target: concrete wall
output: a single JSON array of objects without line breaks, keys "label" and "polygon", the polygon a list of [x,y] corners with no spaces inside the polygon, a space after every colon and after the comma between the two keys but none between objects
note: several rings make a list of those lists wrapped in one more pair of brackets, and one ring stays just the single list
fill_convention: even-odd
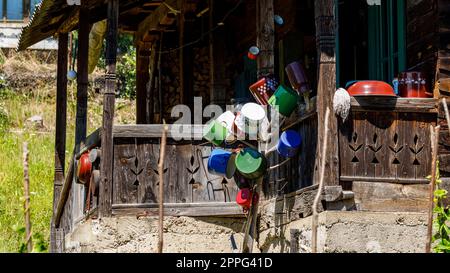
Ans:
[{"label": "concrete wall", "polygon": [[[319,218],[318,239],[318,252],[352,252],[363,253],[367,252],[378,253],[385,253],[424,252],[426,239],[426,213],[410,213],[388,212],[379,213],[369,212],[347,211],[343,212],[337,211],[328,211],[320,214]],[[298,244],[298,252],[303,253],[310,252],[311,242],[311,216],[279,227],[272,226],[261,231],[259,241],[259,249],[263,252],[267,252],[286,253],[291,251],[291,243]],[[291,230],[296,231],[292,239],[291,237]]]},{"label": "concrete wall", "polygon": [[[318,246],[320,252],[423,252],[425,248],[426,228],[426,214],[418,213],[396,213],[350,212],[333,212],[329,211],[321,213],[319,219]],[[109,252],[130,253],[139,252],[150,253],[156,251],[158,237],[157,218],[150,218],[122,217],[98,220],[89,220],[79,225],[72,233],[67,235],[65,239],[66,252]],[[230,237],[233,233],[240,249],[243,236],[242,232],[244,222],[243,218],[207,218],[167,217],[164,226],[164,253],[171,253],[232,253]],[[280,226],[275,225],[276,221],[266,222],[271,216],[267,215],[260,220],[261,230],[258,242],[254,249],[255,253],[264,252],[287,253],[291,251],[291,243],[298,244],[298,252],[306,253],[310,251],[311,228],[311,217],[302,219]],[[291,230],[297,231],[291,240]]]},{"label": "concrete wall", "polygon": [[[137,219],[134,217],[122,217],[118,218],[107,218],[99,220],[89,220],[81,224],[71,233],[65,237],[65,244],[66,252],[77,252],[90,253],[94,252],[145,253],[152,253],[156,252],[158,240],[158,219],[154,217]],[[239,246],[242,238],[241,232],[244,222],[242,218],[199,218],[177,217],[166,217],[164,224],[164,252],[167,253],[232,253],[230,237],[234,233]]]}]

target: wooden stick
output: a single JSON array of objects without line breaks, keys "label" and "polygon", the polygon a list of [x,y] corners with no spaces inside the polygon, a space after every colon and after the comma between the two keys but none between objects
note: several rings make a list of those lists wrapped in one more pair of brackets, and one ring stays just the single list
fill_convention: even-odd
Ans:
[{"label": "wooden stick", "polygon": [[24,179],[24,212],[25,220],[26,236],[25,240],[27,248],[28,253],[32,252],[31,228],[30,213],[30,206],[29,183],[29,179],[28,156],[28,143],[26,142],[24,143],[23,144],[23,157]]},{"label": "wooden stick", "polygon": [[[447,103],[446,98],[443,98],[442,101],[443,106],[445,113],[446,120],[448,125],[450,126],[450,116]],[[449,133],[450,135],[450,131],[449,129]]]},{"label": "wooden stick", "polygon": [[433,225],[434,196],[435,185],[436,179],[436,172],[437,174],[436,166],[438,150],[438,142],[439,138],[440,126],[434,127],[430,124],[430,130],[432,145],[431,149],[432,147],[431,178],[429,194],[429,204],[427,234],[426,253],[430,253],[431,251],[432,229]]},{"label": "wooden stick", "polygon": [[267,172],[270,172],[279,168],[280,168],[285,165],[291,161],[291,158],[289,158],[280,163],[276,165],[272,166],[268,168]]},{"label": "wooden stick", "polygon": [[325,117],[325,124],[324,128],[325,130],[324,141],[324,146],[323,146],[320,170],[319,188],[313,203],[312,232],[312,253],[317,253],[317,238],[318,218],[318,214],[317,207],[321,196],[323,191],[325,171],[325,156],[327,152],[328,141],[326,141],[328,136],[329,126],[329,122],[330,110],[327,106]]},{"label": "wooden stick", "polygon": [[[255,240],[257,228],[257,222],[259,206],[259,201],[258,201],[251,206],[247,220],[247,224],[246,231],[244,235],[243,248],[243,253],[252,253],[253,249],[253,244]],[[256,182],[256,186],[253,191],[253,194],[257,194],[260,195],[261,193],[264,177],[260,177]],[[252,202],[253,203],[253,199]]]},{"label": "wooden stick", "polygon": [[165,120],[162,134],[160,152],[160,158],[158,167],[159,181],[159,232],[158,249],[158,253],[163,253],[163,234],[164,212],[164,167],[165,155],[167,139],[168,125],[167,127]]}]

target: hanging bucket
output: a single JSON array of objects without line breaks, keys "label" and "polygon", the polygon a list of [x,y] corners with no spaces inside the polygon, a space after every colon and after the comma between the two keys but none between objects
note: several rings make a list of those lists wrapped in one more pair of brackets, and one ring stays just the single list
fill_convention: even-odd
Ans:
[{"label": "hanging bucket", "polygon": [[89,182],[91,176],[92,168],[92,164],[89,159],[89,153],[86,153],[82,154],[78,162],[77,167],[77,174],[78,180],[81,184],[85,184]]},{"label": "hanging bucket", "polygon": [[261,178],[265,174],[267,167],[267,160],[262,154],[255,150],[250,148],[245,148],[240,151],[236,156],[235,161],[236,168],[242,176],[248,179],[256,179]]},{"label": "hanging bucket", "polygon": [[259,55],[260,51],[260,49],[256,46],[252,46],[249,50],[247,55],[249,59],[254,60],[256,60],[258,55]]},{"label": "hanging bucket", "polygon": [[280,138],[277,148],[278,153],[283,156],[287,158],[292,158],[296,155],[301,144],[301,137],[297,132],[292,130],[284,131]]},{"label": "hanging bucket", "polygon": [[226,142],[231,143],[235,141],[236,139],[233,133],[234,124],[236,117],[234,113],[230,111],[227,111],[218,117],[217,120],[220,123],[225,127],[226,127],[227,131]]},{"label": "hanging bucket", "polygon": [[240,190],[239,190],[236,197],[236,202],[237,204],[245,209],[249,209],[251,207],[253,199],[253,195],[252,191],[248,188],[244,188]]},{"label": "hanging bucket", "polygon": [[221,146],[227,137],[227,129],[224,125],[219,122],[215,120],[209,124],[204,128],[203,137],[205,139],[217,146]]},{"label": "hanging bucket", "polygon": [[228,151],[220,149],[216,149],[212,151],[212,152],[208,160],[208,170],[211,174],[224,177],[231,179],[233,176],[236,170],[234,162],[235,156],[234,154]]},{"label": "hanging bucket", "polygon": [[255,103],[247,103],[242,107],[241,112],[242,117],[243,121],[245,127],[244,132],[249,136],[250,140],[257,140],[260,132],[262,123],[267,119],[265,110],[262,106]]},{"label": "hanging bucket", "polygon": [[269,103],[272,107],[276,109],[278,108],[278,112],[282,115],[286,117],[290,117],[293,112],[294,112],[298,105],[299,96],[298,93],[290,88],[283,85],[280,85],[274,95],[270,98]]}]

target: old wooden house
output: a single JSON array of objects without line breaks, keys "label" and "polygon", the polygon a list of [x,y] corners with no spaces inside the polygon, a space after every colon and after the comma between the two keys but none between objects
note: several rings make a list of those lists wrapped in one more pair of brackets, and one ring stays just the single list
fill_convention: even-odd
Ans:
[{"label": "old wooden house", "polygon": [[[425,241],[422,218],[429,205],[429,181],[426,177],[431,174],[431,144],[430,125],[442,125],[439,150],[442,176],[450,175],[450,141],[440,99],[450,94],[449,35],[450,2],[445,0],[305,0],[171,0],[161,1],[139,0],[82,0],[80,5],[69,5],[67,0],[43,0],[29,24],[22,31],[18,50],[24,50],[36,43],[53,36],[58,38],[57,106],[55,153],[54,212],[52,223],[51,251],[153,251],[136,243],[126,249],[123,242],[100,236],[108,221],[128,216],[127,226],[144,216],[150,219],[158,216],[158,162],[162,119],[174,123],[170,115],[173,106],[181,103],[195,109],[194,97],[202,97],[204,106],[211,103],[221,105],[253,100],[247,88],[261,76],[274,73],[283,84],[289,82],[283,68],[293,61],[302,60],[312,88],[312,107],[306,111],[303,105],[284,125],[299,132],[303,140],[298,156],[282,167],[268,174],[264,180],[260,211],[259,234],[255,251],[302,251],[302,226],[293,224],[311,215],[312,198],[317,191],[320,160],[325,157],[325,189],[320,207],[325,212],[341,211],[366,219],[363,213],[383,212],[380,217],[395,214],[391,230],[398,243],[415,235],[424,239],[408,251],[419,251]],[[243,212],[234,202],[238,187],[234,179],[225,179],[209,174],[205,166],[212,147],[201,140],[177,141],[169,136],[165,166],[165,215],[175,224],[166,230],[185,248],[167,247],[169,251],[233,251],[228,242],[230,233],[241,233],[240,225],[246,221]],[[350,116],[345,122],[331,114],[327,140],[324,125],[326,108],[332,109],[335,90],[353,80],[378,80],[390,83],[402,71],[423,71],[427,87],[434,96],[430,98],[400,98],[366,97],[352,98]],[[113,124],[116,92],[117,37],[119,32],[133,33],[137,54],[137,99],[136,125]],[[92,24],[107,19],[105,87],[103,91],[103,126],[87,137],[88,95],[88,68],[89,34]],[[66,117],[67,92],[68,34],[77,29],[79,37],[77,72],[77,120],[68,121]],[[76,172],[81,156],[92,149],[98,151],[93,161],[95,170],[89,179],[92,183],[80,184]],[[326,251],[365,251],[364,246],[332,249],[332,235],[319,242]],[[66,147],[66,123],[76,122],[76,147]],[[120,230],[120,219],[109,226],[128,238],[127,244],[153,229],[131,233]],[[174,232],[177,226],[190,225],[199,229],[183,237]],[[417,221],[407,226],[418,230],[397,232],[398,219]],[[248,48],[257,45],[261,52],[255,62],[247,57]],[[383,251],[395,251],[394,247],[377,237]],[[190,132],[201,137],[201,126],[197,120]],[[339,235],[343,241],[359,233],[346,231]],[[198,239],[194,247],[189,239],[195,235],[203,237],[208,243]],[[328,142],[328,152],[323,155],[320,148]],[[273,154],[269,161],[275,164],[281,160]],[[82,227],[87,225],[93,229],[83,234]],[[146,237],[147,247],[154,242]],[[66,157],[66,148],[74,152]],[[105,245],[102,240],[116,242]]]}]

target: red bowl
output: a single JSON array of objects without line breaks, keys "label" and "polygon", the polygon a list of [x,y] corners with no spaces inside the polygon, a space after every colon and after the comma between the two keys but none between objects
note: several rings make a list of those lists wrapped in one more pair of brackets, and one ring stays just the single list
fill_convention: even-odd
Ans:
[{"label": "red bowl", "polygon": [[384,82],[380,81],[358,81],[349,87],[347,91],[352,96],[379,96],[396,97],[396,95],[393,88],[388,84]]}]

